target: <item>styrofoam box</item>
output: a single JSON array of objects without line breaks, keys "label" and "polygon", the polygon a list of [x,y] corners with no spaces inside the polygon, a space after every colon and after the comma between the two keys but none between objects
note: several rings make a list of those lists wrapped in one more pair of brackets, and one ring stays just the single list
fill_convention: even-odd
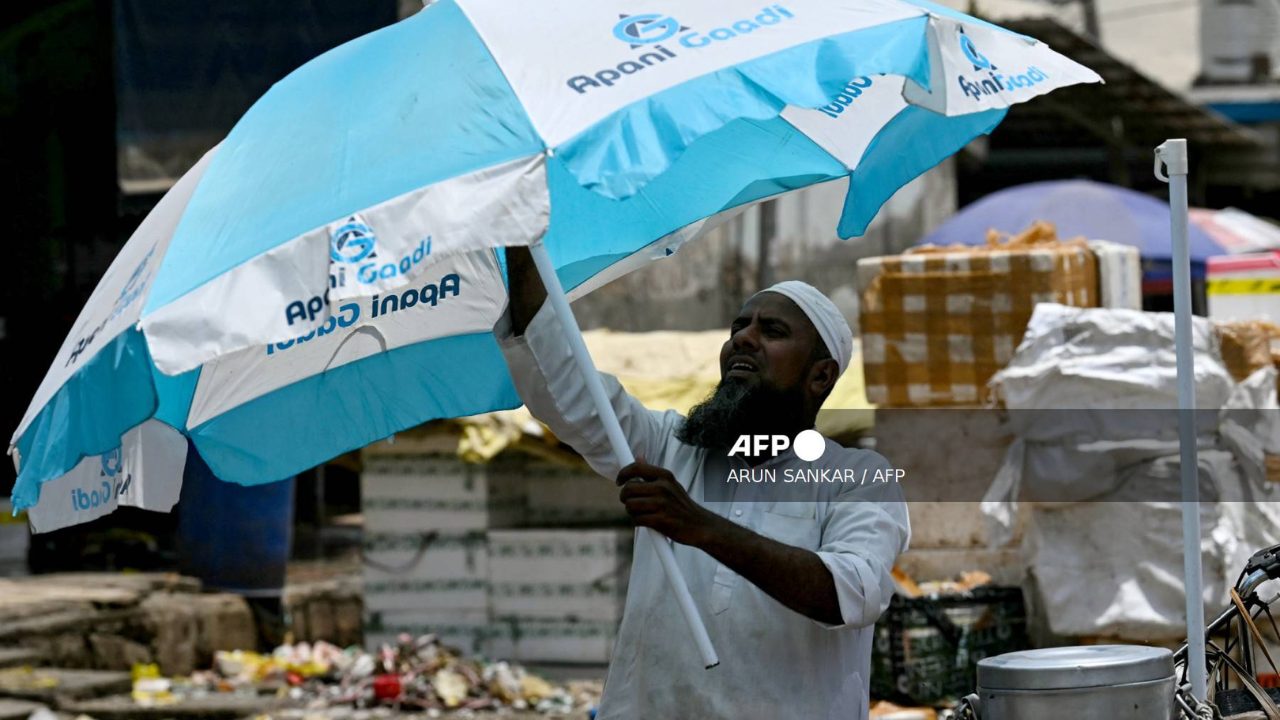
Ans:
[{"label": "styrofoam box", "polygon": [[520,524],[523,518],[525,499],[521,476],[505,467],[512,461],[500,457],[488,465],[467,464],[455,455],[366,455],[361,476],[362,506],[366,528],[375,528],[380,532],[401,532],[477,530],[493,527],[510,527]]},{"label": "styrofoam box", "polygon": [[461,609],[445,610],[389,611],[371,612],[366,608],[364,624],[365,648],[374,649],[383,644],[395,645],[400,634],[406,633],[415,638],[427,634],[435,634],[446,644],[460,649],[469,654],[487,654],[487,643],[494,631],[490,623],[490,616],[487,610],[467,610]]},{"label": "styrofoam box", "polygon": [[624,507],[620,501],[616,484],[586,468],[574,468],[548,462],[532,460],[524,468],[527,496],[526,524],[532,526],[574,525],[622,522],[628,519]]},{"label": "styrofoam box", "polygon": [[363,579],[365,608],[370,611],[403,611],[449,609],[465,609],[488,610],[488,564],[486,540],[483,531],[460,533],[440,533],[432,537],[430,533],[379,533],[374,525],[366,525],[370,530],[365,533]]},{"label": "styrofoam box", "polygon": [[1261,320],[1280,324],[1280,251],[1209,258],[1206,264],[1206,288],[1209,318],[1232,321]]},{"label": "styrofoam box", "polygon": [[611,662],[617,635],[618,623],[607,621],[574,621],[537,619],[496,618],[490,637],[485,642],[485,655],[496,660],[505,659],[521,662],[605,663]]},{"label": "styrofoam box", "polygon": [[634,530],[496,530],[488,532],[490,605],[495,615],[507,617],[617,622],[621,617],[630,569]]}]

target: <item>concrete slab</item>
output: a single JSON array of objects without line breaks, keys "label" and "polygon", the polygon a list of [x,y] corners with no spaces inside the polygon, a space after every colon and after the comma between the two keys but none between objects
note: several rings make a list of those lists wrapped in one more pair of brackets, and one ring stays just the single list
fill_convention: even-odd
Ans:
[{"label": "concrete slab", "polygon": [[22,700],[13,700],[0,698],[0,720],[26,720],[35,711],[45,706],[40,703]]},{"label": "concrete slab", "polygon": [[17,647],[11,648],[0,647],[0,669],[37,665],[42,661],[43,656],[40,652],[30,649]]},{"label": "concrete slab", "polygon": [[175,704],[144,707],[135,702],[130,695],[120,695],[67,704],[59,708],[65,713],[75,715],[87,715],[97,720],[236,720],[299,707],[299,702],[268,696],[244,696],[227,693],[211,695],[197,698],[186,698]]},{"label": "concrete slab", "polygon": [[59,706],[71,702],[131,691],[133,682],[129,673],[121,672],[86,670],[12,668],[7,670],[0,670],[0,696],[34,701]]}]

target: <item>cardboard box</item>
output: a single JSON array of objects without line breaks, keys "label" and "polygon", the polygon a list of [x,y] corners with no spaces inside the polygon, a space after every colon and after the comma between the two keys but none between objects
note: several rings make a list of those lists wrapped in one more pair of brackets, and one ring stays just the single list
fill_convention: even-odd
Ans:
[{"label": "cardboard box", "polygon": [[988,399],[987,382],[993,374],[1008,363],[1022,338],[1036,302],[1052,302],[1081,307],[1098,306],[1098,276],[1095,257],[1083,241],[1015,247],[1003,246],[963,249],[929,249],[897,256],[870,258],[858,261],[857,270],[861,299],[862,355],[868,401],[881,406],[937,406],[982,404]]}]

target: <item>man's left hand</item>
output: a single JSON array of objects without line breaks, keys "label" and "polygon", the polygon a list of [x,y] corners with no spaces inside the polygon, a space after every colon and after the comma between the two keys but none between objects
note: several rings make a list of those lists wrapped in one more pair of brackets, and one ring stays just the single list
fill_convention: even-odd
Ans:
[{"label": "man's left hand", "polygon": [[620,498],[636,525],[650,528],[678,543],[697,547],[704,541],[718,516],[696,504],[669,470],[646,463],[642,458],[620,470],[616,483],[621,487]]}]

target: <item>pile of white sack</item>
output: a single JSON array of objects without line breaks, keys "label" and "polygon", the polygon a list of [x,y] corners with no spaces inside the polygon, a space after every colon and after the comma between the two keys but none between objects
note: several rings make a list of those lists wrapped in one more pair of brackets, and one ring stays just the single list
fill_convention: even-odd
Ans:
[{"label": "pile of white sack", "polygon": [[[1033,503],[1032,520],[1023,537],[1023,555],[1052,633],[1065,637],[1109,637],[1135,641],[1168,642],[1185,638],[1175,353],[1173,315],[1113,309],[1085,309],[1039,303],[1013,360],[989,384],[1007,409],[1007,423],[1015,438],[982,506],[996,544],[1006,545],[1014,535],[1018,500]],[[1257,549],[1280,543],[1280,483],[1267,482],[1264,457],[1280,454],[1280,411],[1274,367],[1261,369],[1237,385],[1225,368],[1210,321],[1193,319],[1206,614],[1213,617],[1230,602],[1229,591],[1246,559]]]}]

